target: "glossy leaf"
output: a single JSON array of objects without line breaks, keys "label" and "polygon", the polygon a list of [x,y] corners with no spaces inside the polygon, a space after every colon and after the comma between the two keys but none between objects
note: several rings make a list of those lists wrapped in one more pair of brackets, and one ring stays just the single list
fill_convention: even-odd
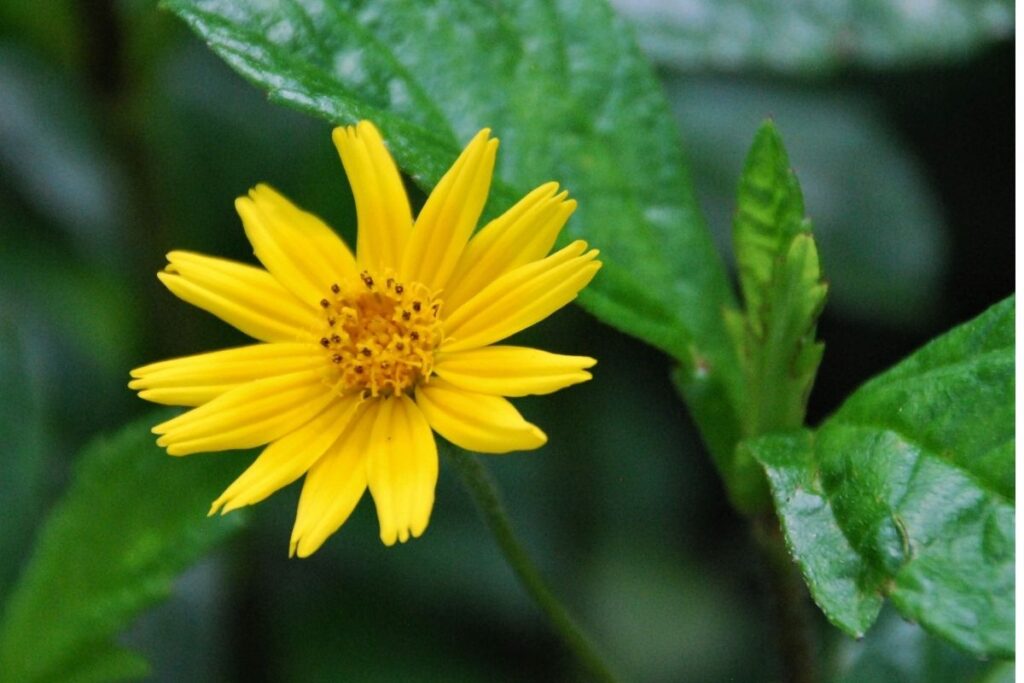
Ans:
[{"label": "glossy leaf", "polygon": [[833,623],[854,636],[861,636],[876,618],[884,598],[888,596],[899,612],[934,633],[978,655],[1011,656],[1014,651],[1014,301],[1012,297],[934,341],[861,388],[819,430],[769,436],[744,445],[765,467],[790,549],[801,566],[815,600]]},{"label": "glossy leaf", "polygon": [[0,630],[0,667],[5,679],[29,682],[48,680],[105,680],[140,676],[146,672],[145,661],[110,640],[147,606],[169,595],[172,581],[181,570],[240,525],[240,517],[206,518],[207,507],[239,467],[231,457],[174,459],[155,446],[149,429],[159,418],[151,416],[130,425],[111,438],[95,441],[80,457],[70,489],[48,519],[39,536],[32,558],[4,609]]},{"label": "glossy leaf", "polygon": [[891,0],[804,0],[800,2],[766,2],[762,0],[698,0],[682,3],[671,0],[615,0],[614,4],[636,24],[642,47],[657,61],[686,69],[746,70],[765,69],[786,73],[823,73],[853,64],[876,68],[902,67],[922,63],[963,59],[992,42],[1012,37],[1014,26],[1014,8],[1011,0],[938,0],[922,6]]},{"label": "glossy leaf", "polygon": [[478,129],[489,125],[503,141],[488,214],[503,210],[525,191],[553,178],[566,186],[580,204],[562,239],[585,238],[602,250],[603,270],[580,300],[596,316],[672,354],[686,366],[689,381],[710,383],[714,394],[733,396],[737,374],[721,312],[734,304],[724,270],[698,213],[673,122],[658,84],[623,23],[602,2],[522,2],[507,7],[441,0],[419,3],[292,0],[280,3],[216,0],[166,0],[165,5],[185,19],[228,63],[279,101],[339,124],[367,117],[377,122],[400,166],[427,190],[434,185],[465,142]]}]

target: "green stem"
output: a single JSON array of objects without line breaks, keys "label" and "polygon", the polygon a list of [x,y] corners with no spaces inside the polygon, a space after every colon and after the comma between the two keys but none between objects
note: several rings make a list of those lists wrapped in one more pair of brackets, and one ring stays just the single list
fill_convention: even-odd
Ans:
[{"label": "green stem", "polygon": [[547,616],[554,628],[590,674],[598,681],[613,682],[615,678],[590,642],[562,604],[557,600],[545,583],[536,567],[515,535],[500,500],[496,485],[476,456],[457,449],[446,449],[446,453],[478,507],[479,511],[510,565],[531,597]]}]

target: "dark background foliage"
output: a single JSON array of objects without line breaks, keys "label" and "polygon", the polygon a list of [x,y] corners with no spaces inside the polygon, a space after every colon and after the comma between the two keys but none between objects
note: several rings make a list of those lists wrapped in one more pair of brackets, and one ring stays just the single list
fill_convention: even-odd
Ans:
[{"label": "dark background foliage", "polygon": [[[0,424],[6,444],[0,488],[0,600],[26,559],[36,528],[67,485],[73,457],[91,437],[150,410],[126,389],[128,368],[152,360],[240,343],[240,335],[171,297],[154,278],[166,251],[181,248],[251,260],[231,200],[257,182],[268,181],[352,238],[353,204],[325,124],[268,103],[169,14],[146,2],[50,3],[45,13],[26,2],[0,2],[0,273]],[[809,421],[816,425],[855,387],[940,332],[981,312],[1013,291],[1013,43],[1004,37],[953,55],[895,59],[883,65],[857,58],[808,69],[751,60],[734,65],[657,53],[657,69],[676,112],[702,206],[727,260],[729,222],[743,156],[760,119],[772,115],[786,138],[820,243],[831,299],[818,329],[827,349],[810,405]],[[762,680],[775,674],[774,632],[762,574],[744,522],[735,515],[671,382],[665,356],[571,308],[524,335],[522,341],[599,358],[594,381],[551,397],[519,401],[523,411],[549,431],[550,443],[543,451],[488,459],[519,531],[549,578],[621,669],[642,680]],[[122,639],[151,659],[155,680],[556,680],[572,676],[572,662],[514,580],[451,472],[443,467],[434,518],[424,539],[391,550],[379,544],[372,507],[365,500],[345,528],[309,561],[287,560],[287,541],[298,491],[294,486],[253,510],[247,529],[181,577],[170,601],[146,614]],[[818,641],[828,669],[853,680],[907,680],[892,653],[914,647],[924,654],[918,675],[957,676],[974,664],[890,615],[859,645],[819,621]],[[249,455],[204,456],[236,459],[241,473]]]}]

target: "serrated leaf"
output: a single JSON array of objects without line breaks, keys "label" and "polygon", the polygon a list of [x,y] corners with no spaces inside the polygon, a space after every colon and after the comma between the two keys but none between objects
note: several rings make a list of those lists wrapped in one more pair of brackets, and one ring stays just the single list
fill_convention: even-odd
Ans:
[{"label": "serrated leaf", "polygon": [[[767,300],[763,303],[760,314],[748,310],[749,331],[747,343],[751,398],[748,433],[755,434],[775,429],[795,427],[802,424],[808,398],[824,349],[823,344],[815,341],[816,323],[824,305],[827,289],[823,279],[815,241],[808,233],[795,236],[782,254],[767,288]],[[760,328],[760,332],[753,332],[755,326]]]},{"label": "serrated leaf", "polygon": [[752,436],[775,430],[795,428],[802,425],[807,401],[824,347],[815,341],[815,329],[827,292],[809,220],[805,217],[802,193],[779,134],[773,123],[767,120],[759,129],[741,176],[733,234],[740,283],[744,301],[744,315],[730,314],[729,323],[743,366],[745,383],[743,419],[744,434]]},{"label": "serrated leaf", "polygon": [[764,465],[789,545],[817,602],[832,622],[852,635],[861,636],[875,619],[886,595],[901,614],[967,650],[980,655],[1011,656],[1014,651],[1014,379],[1013,296],[938,339],[862,387],[818,430],[764,437],[743,445]]},{"label": "serrated leaf", "polygon": [[[739,426],[746,437],[798,427],[803,423],[807,401],[823,351],[823,345],[815,341],[816,322],[824,304],[827,288],[823,281],[816,245],[810,233],[811,225],[804,215],[803,197],[780,136],[772,122],[766,120],[757,132],[740,179],[733,234],[734,248],[745,311],[727,313],[726,319],[740,359],[744,381]],[[751,479],[730,487],[735,502],[741,509],[753,510],[767,502],[761,470],[745,449],[737,449],[730,469],[734,480],[744,477]],[[750,492],[749,498],[735,495],[740,488]]]},{"label": "serrated leaf", "polygon": [[877,102],[861,90],[849,88],[826,92],[813,88],[802,88],[767,78],[753,79],[697,78],[671,75],[666,78],[666,88],[688,145],[698,196],[718,243],[725,246],[736,205],[734,176],[749,152],[748,133],[770,113],[786,137],[786,150],[798,175],[808,209],[814,220],[814,236],[829,277],[829,309],[846,317],[903,329],[933,318],[941,303],[944,276],[950,260],[946,220],[938,197],[922,164]]},{"label": "serrated leaf", "polygon": [[934,0],[925,8],[890,0],[806,0],[799,2],[763,2],[756,0],[698,0],[682,3],[666,0],[615,0],[615,5],[636,23],[643,48],[657,61],[688,70],[768,70],[797,74],[830,72],[854,64],[876,68],[904,67],[924,63],[963,59],[994,41],[1013,37],[1014,7],[1011,0]]},{"label": "serrated leaf", "polygon": [[142,670],[141,660],[111,641],[143,608],[169,595],[173,578],[190,563],[241,525],[241,518],[206,518],[207,505],[238,471],[234,459],[222,457],[173,459],[156,447],[149,429],[158,419],[154,415],[127,426],[111,438],[99,439],[84,451],[76,466],[72,485],[43,528],[31,560],[4,609],[0,630],[0,670],[7,680],[25,681],[62,680],[97,680],[139,675]]},{"label": "serrated leaf", "polygon": [[793,172],[780,135],[772,122],[766,120],[759,129],[747,157],[739,185],[736,214],[733,223],[733,239],[738,275],[745,305],[749,311],[757,334],[763,334],[763,320],[766,294],[775,275],[776,264],[798,234],[810,232],[811,226],[804,216],[804,203],[799,184]]},{"label": "serrated leaf", "polygon": [[465,141],[479,128],[490,125],[504,141],[488,211],[492,215],[541,182],[555,179],[570,189],[580,205],[563,238],[584,238],[602,250],[603,272],[581,297],[582,304],[601,319],[674,355],[692,374],[696,357],[718,393],[734,396],[738,374],[721,313],[734,305],[724,269],[700,218],[668,108],[653,73],[633,43],[628,29],[602,1],[530,1],[506,5],[454,1],[357,3],[344,0],[271,2],[212,0],[165,0],[165,5],[178,14],[233,67],[270,94],[271,98],[338,124],[369,117],[379,124],[400,166],[426,189],[438,180]]}]

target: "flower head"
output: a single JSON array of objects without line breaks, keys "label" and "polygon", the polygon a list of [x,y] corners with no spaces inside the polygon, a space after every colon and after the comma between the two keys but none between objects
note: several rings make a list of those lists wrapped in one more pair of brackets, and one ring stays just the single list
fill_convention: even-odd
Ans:
[{"label": "flower head", "polygon": [[438,184],[414,222],[400,175],[375,126],[366,122],[335,130],[333,136],[353,191],[358,219],[356,255],[318,217],[303,211],[263,184],[235,202],[248,238],[263,268],[182,251],[168,253],[168,267],[157,276],[178,297],[219,317],[261,343],[150,364],[132,371],[131,388],[147,401],[195,408],[152,429],[170,455],[266,446],[249,468],[213,503],[210,514],[253,504],[305,475],[290,547],[292,555],[309,556],[344,523],[368,487],[377,508],[381,539],[387,545],[421,535],[429,522],[439,468],[433,430],[463,449],[491,453],[534,449],[546,443],[544,432],[526,421],[505,397],[548,393],[589,379],[593,359],[496,344],[568,304],[601,267],[595,251],[579,240],[548,256],[575,203],[552,182],[541,186],[473,235],[488,194],[498,144],[485,129],[476,135]]}]

